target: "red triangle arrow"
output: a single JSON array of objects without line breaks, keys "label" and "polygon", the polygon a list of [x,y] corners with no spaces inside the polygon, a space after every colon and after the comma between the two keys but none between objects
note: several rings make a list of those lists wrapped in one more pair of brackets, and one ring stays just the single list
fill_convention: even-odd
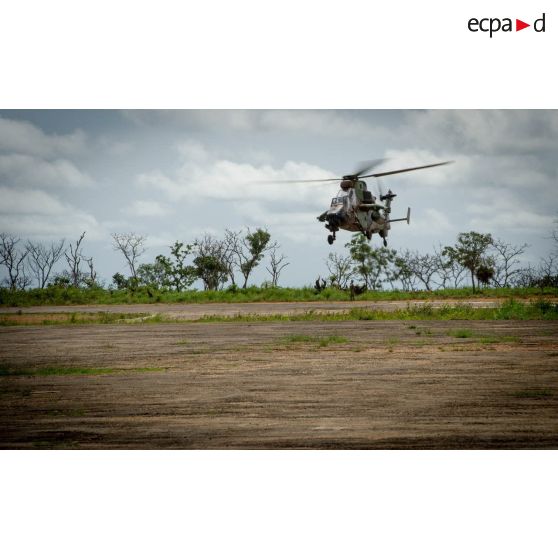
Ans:
[{"label": "red triangle arrow", "polygon": [[530,26],[531,25],[522,21],[523,20],[516,19],[516,31],[519,31],[526,28]]}]

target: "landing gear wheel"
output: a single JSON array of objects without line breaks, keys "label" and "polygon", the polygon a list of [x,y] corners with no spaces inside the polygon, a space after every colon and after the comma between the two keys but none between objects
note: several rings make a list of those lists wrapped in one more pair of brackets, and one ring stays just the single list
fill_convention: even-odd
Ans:
[{"label": "landing gear wheel", "polygon": [[332,235],[328,235],[327,240],[330,245],[332,245],[334,241],[334,236]]}]

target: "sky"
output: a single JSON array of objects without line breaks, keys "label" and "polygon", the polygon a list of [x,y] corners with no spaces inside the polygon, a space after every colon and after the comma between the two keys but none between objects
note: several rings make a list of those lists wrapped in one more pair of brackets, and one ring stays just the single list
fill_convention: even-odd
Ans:
[{"label": "sky", "polygon": [[[325,261],[331,251],[344,253],[351,234],[341,230],[333,247],[326,242],[328,232],[315,218],[328,208],[339,187],[335,183],[269,184],[264,181],[337,177],[352,172],[360,160],[385,158],[378,171],[453,160],[452,165],[386,177],[381,184],[398,194],[392,206],[392,218],[403,217],[411,206],[411,224],[394,223],[388,240],[391,248],[431,252],[435,246],[453,244],[458,233],[476,230],[516,244],[529,243],[523,262],[535,264],[553,249],[549,238],[558,216],[558,110],[179,110],[147,111],[103,110],[0,110],[0,231],[26,239],[48,242],[62,238],[74,242],[86,230],[83,252],[93,258],[100,276],[108,282],[115,272],[127,272],[125,261],[112,249],[111,233],[133,232],[147,236],[148,249],[140,262],[149,263],[177,240],[189,243],[206,232],[221,237],[226,229],[267,228],[289,262],[279,279],[282,286],[312,285],[318,275],[327,276]],[[261,264],[250,283],[259,284],[270,278]],[[373,191],[377,186],[373,179],[367,183]],[[377,235],[372,244],[381,245]]]}]

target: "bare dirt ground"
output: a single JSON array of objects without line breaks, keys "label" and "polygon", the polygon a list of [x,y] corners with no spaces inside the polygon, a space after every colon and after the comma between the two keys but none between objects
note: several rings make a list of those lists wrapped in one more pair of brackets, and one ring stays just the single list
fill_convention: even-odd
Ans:
[{"label": "bare dirt ground", "polygon": [[315,322],[214,323],[4,327],[0,329],[0,368],[82,367],[109,368],[113,372],[99,375],[0,376],[0,448],[433,448],[558,448],[558,322],[476,321],[453,322],[431,321]]}]

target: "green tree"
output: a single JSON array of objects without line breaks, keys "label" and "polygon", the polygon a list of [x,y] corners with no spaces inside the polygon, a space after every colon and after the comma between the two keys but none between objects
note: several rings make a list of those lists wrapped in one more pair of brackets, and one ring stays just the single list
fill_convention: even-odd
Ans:
[{"label": "green tree", "polygon": [[166,285],[167,278],[166,269],[160,262],[156,261],[155,263],[145,264],[141,264],[137,269],[137,278],[140,286],[152,287],[154,289],[159,290]]},{"label": "green tree", "polygon": [[494,277],[495,272],[494,268],[490,267],[489,265],[481,264],[476,271],[475,276],[476,274],[477,281],[479,285],[482,284],[487,285]]},{"label": "green tree", "polygon": [[224,242],[208,234],[199,239],[196,239],[193,248],[194,252],[196,256],[193,261],[195,268],[196,276],[202,280],[205,290],[218,290],[226,281],[229,275],[229,269],[226,258],[226,248]]},{"label": "green tree", "polygon": [[271,243],[271,234],[266,230],[259,228],[252,232],[248,229],[245,237],[240,239],[232,248],[236,258],[236,264],[241,273],[244,278],[244,283],[242,288],[246,288],[248,283],[249,276],[263,258],[266,252],[277,247],[277,243]]},{"label": "green tree", "polygon": [[176,241],[170,248],[171,252],[171,258],[161,255],[156,256],[156,264],[162,270],[163,276],[161,284],[164,287],[168,287],[180,292],[192,285],[198,275],[195,266],[190,265],[186,265],[186,259],[193,251],[193,246]]},{"label": "green tree", "polygon": [[112,277],[113,283],[118,290],[122,289],[126,289],[128,286],[128,282],[126,278],[120,273],[115,273]]},{"label": "green tree", "polygon": [[219,257],[212,255],[200,255],[193,260],[196,267],[197,276],[203,281],[205,290],[217,290],[224,282],[228,274],[228,268]]},{"label": "green tree", "polygon": [[354,273],[362,278],[369,290],[381,289],[383,280],[392,280],[390,266],[395,262],[396,254],[395,250],[383,247],[377,248],[372,247],[364,235],[357,233],[352,238],[350,242],[345,245],[349,249],[351,257],[355,263],[354,268]]},{"label": "green tree", "polygon": [[493,262],[491,258],[486,255],[487,250],[494,243],[491,234],[484,234],[473,231],[466,233],[460,233],[457,238],[457,243],[453,246],[446,246],[443,250],[442,254],[452,260],[457,262],[470,272],[473,291],[475,291],[475,277],[479,268],[482,266],[493,268]]}]

